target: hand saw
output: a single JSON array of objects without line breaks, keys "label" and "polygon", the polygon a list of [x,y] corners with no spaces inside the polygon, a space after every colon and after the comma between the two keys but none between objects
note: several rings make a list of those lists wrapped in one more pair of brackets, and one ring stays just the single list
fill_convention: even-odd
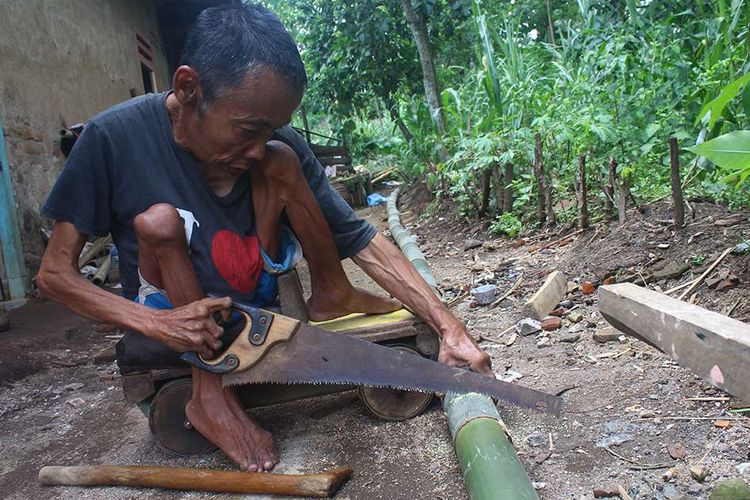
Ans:
[{"label": "hand saw", "polygon": [[194,352],[183,353],[180,358],[196,367],[214,373],[221,374],[224,385],[264,383],[295,384],[340,384],[382,387],[421,392],[462,393],[476,392],[523,407],[559,414],[563,399],[550,394],[491,378],[459,368],[453,367],[373,343],[331,332],[270,311],[235,303],[232,308],[239,313],[244,323],[238,335],[220,355],[212,359],[206,359]]}]

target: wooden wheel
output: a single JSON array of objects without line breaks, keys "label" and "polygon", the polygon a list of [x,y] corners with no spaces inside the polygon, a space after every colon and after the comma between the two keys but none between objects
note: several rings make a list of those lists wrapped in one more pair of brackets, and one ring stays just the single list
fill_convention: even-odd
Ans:
[{"label": "wooden wheel", "polygon": [[[428,406],[433,398],[433,394],[420,392],[383,388],[360,387],[358,391],[361,400],[372,414],[381,419],[391,421],[400,421],[409,419],[422,413]],[[421,355],[414,347],[399,344],[390,347],[416,355]]]},{"label": "wooden wheel", "polygon": [[168,382],[161,387],[154,397],[149,412],[149,424],[152,434],[160,447],[167,452],[174,455],[183,456],[199,455],[213,452],[217,447],[209,441],[190,425],[185,414],[185,407],[192,395],[192,383],[190,377],[173,380]]}]

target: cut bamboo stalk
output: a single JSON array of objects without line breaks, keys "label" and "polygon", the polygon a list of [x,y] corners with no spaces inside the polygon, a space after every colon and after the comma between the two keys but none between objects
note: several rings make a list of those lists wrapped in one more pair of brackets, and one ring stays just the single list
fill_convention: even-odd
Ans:
[{"label": "cut bamboo stalk", "polygon": [[443,401],[443,406],[451,432],[459,462],[461,466],[470,500],[535,500],[539,498],[518,457],[508,436],[506,428],[495,406],[490,399],[480,395],[471,393],[463,395],[446,395]]},{"label": "cut bamboo stalk", "polygon": [[78,263],[79,269],[83,267],[103,251],[112,241],[111,234],[106,236],[97,238],[88,248],[83,251],[79,257]]},{"label": "cut bamboo stalk", "polygon": [[[538,496],[515,452],[499,413],[491,399],[485,396],[470,393],[461,395],[446,395],[443,401],[443,409],[451,431],[456,451],[464,476],[466,488],[471,500],[538,500]],[[399,190],[395,190],[388,202],[389,224],[392,233],[406,232],[401,225],[397,207]],[[418,269],[428,283],[436,281],[425,261],[425,266]],[[415,255],[414,251],[410,250],[411,255]]]},{"label": "cut bamboo stalk", "polygon": [[101,265],[98,268],[91,281],[96,285],[100,286],[105,283],[111,267],[111,257],[109,254],[103,261]]}]

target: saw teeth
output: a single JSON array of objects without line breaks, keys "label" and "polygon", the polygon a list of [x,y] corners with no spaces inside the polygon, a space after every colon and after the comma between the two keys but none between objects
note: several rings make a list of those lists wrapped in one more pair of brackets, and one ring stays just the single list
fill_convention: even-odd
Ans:
[{"label": "saw teeth", "polygon": [[223,385],[230,386],[253,385],[263,383],[268,383],[281,386],[290,385],[347,385],[387,389],[424,393],[434,393],[440,391],[434,390],[425,390],[417,388],[387,384],[362,384],[350,381],[266,381],[262,382],[251,382],[247,383],[241,382],[231,382]]}]

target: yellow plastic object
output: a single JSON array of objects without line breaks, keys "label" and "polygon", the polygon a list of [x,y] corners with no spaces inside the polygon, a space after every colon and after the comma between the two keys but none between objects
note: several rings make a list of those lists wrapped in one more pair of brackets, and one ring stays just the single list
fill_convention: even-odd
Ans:
[{"label": "yellow plastic object", "polygon": [[331,320],[316,322],[310,322],[311,325],[322,328],[332,332],[338,332],[370,327],[379,326],[416,319],[415,315],[405,309],[401,309],[387,314],[370,314],[356,313]]}]

